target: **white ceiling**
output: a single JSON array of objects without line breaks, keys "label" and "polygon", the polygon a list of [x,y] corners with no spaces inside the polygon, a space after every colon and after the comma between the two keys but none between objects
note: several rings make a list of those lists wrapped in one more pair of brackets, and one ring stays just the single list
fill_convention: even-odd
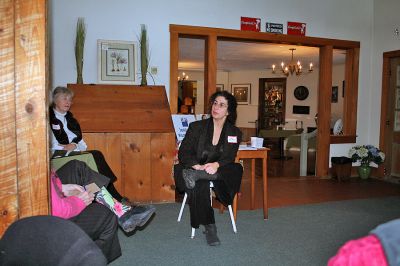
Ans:
[{"label": "white ceiling", "polygon": [[[290,48],[295,48],[294,57],[295,61],[299,60],[303,66],[303,69],[307,69],[311,61],[315,67],[318,67],[319,48],[302,46],[279,44],[257,43],[225,41],[219,40],[217,44],[217,69],[225,71],[252,70],[270,69],[273,63],[279,68],[282,61],[286,63],[291,61],[291,53]],[[205,39],[179,38],[179,61],[178,66],[179,70],[204,70]],[[334,64],[343,64],[345,61],[345,51],[341,50],[334,50],[333,57]]]}]

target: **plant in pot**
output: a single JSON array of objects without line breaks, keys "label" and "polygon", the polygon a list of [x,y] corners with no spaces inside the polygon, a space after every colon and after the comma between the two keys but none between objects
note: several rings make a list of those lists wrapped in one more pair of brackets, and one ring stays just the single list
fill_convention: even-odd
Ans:
[{"label": "plant in pot", "polygon": [[86,26],[84,22],[84,18],[80,17],[77,21],[76,29],[75,48],[76,69],[77,71],[77,84],[83,84],[83,78],[82,74],[83,70],[83,62],[84,48],[86,33]]},{"label": "plant in pot", "polygon": [[381,150],[372,145],[356,145],[349,150],[349,156],[352,160],[352,162],[359,162],[360,164],[358,171],[360,178],[365,179],[369,178],[371,171],[371,164],[380,165],[383,161],[384,163],[385,155]]},{"label": "plant in pot", "polygon": [[141,31],[139,39],[140,47],[140,52],[141,72],[141,86],[147,86],[147,75],[148,73],[150,56],[149,55],[149,48],[147,30],[146,25],[142,24],[141,25]]}]

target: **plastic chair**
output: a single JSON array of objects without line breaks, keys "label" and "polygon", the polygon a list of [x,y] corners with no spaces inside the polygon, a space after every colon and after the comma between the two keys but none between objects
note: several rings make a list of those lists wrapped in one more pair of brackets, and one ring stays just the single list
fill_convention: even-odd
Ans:
[{"label": "plastic chair", "polygon": [[[236,208],[237,204],[236,203],[237,199],[237,195],[235,195],[235,197],[233,201],[235,206],[234,211],[232,209],[232,205],[228,205],[229,212],[232,226],[234,234],[235,233],[237,233],[237,229],[235,220],[236,214]],[[180,222],[186,202],[188,194],[185,192],[184,196],[180,210],[178,217],[177,222]],[[212,189],[214,186],[213,182],[211,180],[210,182],[210,196],[211,206],[212,204]],[[195,228],[192,227],[191,234],[191,235],[192,240],[195,236]],[[235,216],[234,214],[235,211]]]}]

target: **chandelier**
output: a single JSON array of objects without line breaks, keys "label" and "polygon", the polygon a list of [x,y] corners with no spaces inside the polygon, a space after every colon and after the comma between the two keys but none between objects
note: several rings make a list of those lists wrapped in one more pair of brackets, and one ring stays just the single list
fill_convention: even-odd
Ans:
[{"label": "chandelier", "polygon": [[184,81],[189,79],[189,76],[184,73],[186,72],[182,72],[182,75],[180,76],[178,76],[178,81]]},{"label": "chandelier", "polygon": [[[303,68],[300,62],[300,61],[295,62],[293,53],[294,53],[295,48],[291,48],[289,49],[291,52],[291,59],[290,63],[286,64],[282,61],[281,66],[281,71],[284,75],[288,76],[290,73],[292,76],[295,72],[296,75],[299,75],[303,73],[302,70]],[[308,72],[312,72],[313,70],[313,63],[310,63],[309,66]],[[276,74],[276,66],[274,63],[272,66],[272,73]]]}]

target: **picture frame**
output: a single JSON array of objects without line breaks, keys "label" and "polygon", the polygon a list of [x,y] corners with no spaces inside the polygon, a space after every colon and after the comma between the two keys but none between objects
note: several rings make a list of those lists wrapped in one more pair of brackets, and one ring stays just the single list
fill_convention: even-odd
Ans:
[{"label": "picture frame", "polygon": [[216,84],[216,91],[218,92],[219,91],[223,91],[224,89],[224,84]]},{"label": "picture frame", "polygon": [[234,96],[236,99],[238,104],[245,105],[246,105],[250,104],[251,90],[251,84],[231,84],[231,91]]},{"label": "picture frame", "polygon": [[331,102],[333,103],[337,103],[338,101],[338,86],[334,86],[332,87],[332,91]]},{"label": "picture frame", "polygon": [[137,71],[137,56],[138,44],[135,42],[127,41],[105,40],[97,40],[98,64],[98,84],[128,84],[132,85],[137,83],[137,79],[136,75]]}]

